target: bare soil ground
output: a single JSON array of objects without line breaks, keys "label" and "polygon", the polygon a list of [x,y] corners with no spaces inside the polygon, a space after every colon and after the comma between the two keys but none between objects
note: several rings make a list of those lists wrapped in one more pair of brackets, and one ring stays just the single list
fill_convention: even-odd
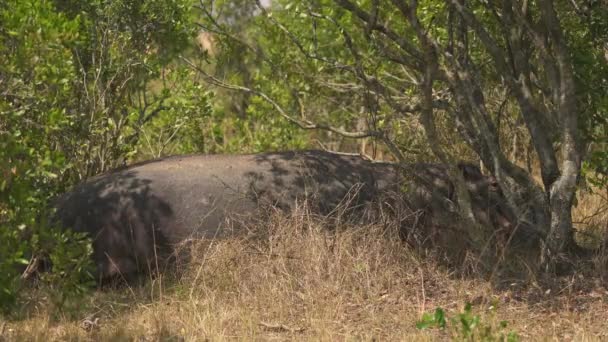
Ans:
[{"label": "bare soil ground", "polygon": [[[536,279],[532,272],[517,278],[500,280],[476,274],[474,267],[467,267],[467,272],[458,272],[444,263],[437,253],[415,251],[381,226],[341,227],[329,232],[326,223],[301,210],[290,216],[277,214],[261,229],[267,233],[218,241],[201,241],[192,246],[192,261],[179,266],[180,273],[160,275],[139,285],[95,292],[68,311],[53,309],[44,296],[44,291],[33,291],[29,302],[15,320],[0,323],[0,341],[106,340],[119,341],[319,340],[324,341],[349,340],[489,340],[596,341],[608,340],[608,291],[603,280],[601,256],[587,269],[551,279]],[[446,327],[416,328],[424,313],[432,313],[440,307],[447,317]],[[471,314],[461,317],[466,303],[471,303]],[[586,213],[581,209],[580,218]]]}]

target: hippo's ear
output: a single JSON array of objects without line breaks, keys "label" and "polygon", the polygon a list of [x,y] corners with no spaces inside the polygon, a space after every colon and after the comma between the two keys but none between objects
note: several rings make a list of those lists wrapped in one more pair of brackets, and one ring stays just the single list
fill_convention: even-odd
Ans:
[{"label": "hippo's ear", "polygon": [[483,178],[484,177],[479,167],[471,163],[463,162],[459,162],[457,165],[466,180],[478,180]]},{"label": "hippo's ear", "polygon": [[487,176],[489,188],[489,190],[498,192],[500,191],[500,187],[498,182],[496,178],[492,175],[488,175],[490,176]]}]

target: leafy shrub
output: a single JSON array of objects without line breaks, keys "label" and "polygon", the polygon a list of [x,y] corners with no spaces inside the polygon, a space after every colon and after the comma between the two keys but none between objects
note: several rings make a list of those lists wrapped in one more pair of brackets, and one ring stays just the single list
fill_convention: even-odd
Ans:
[{"label": "leafy shrub", "polygon": [[432,328],[447,329],[457,340],[472,341],[501,341],[514,342],[519,340],[518,335],[514,332],[505,332],[508,325],[506,321],[500,321],[497,327],[490,322],[482,320],[481,316],[473,314],[471,304],[467,302],[463,311],[448,319],[443,309],[439,307],[432,313],[424,313],[420,321],[416,322],[416,327],[421,330]]},{"label": "leafy shrub", "polygon": [[[18,302],[20,285],[19,276],[33,255],[46,255],[53,266],[50,273],[44,274],[41,280],[48,287],[51,301],[59,307],[69,307],[90,286],[90,242],[84,236],[51,228],[44,219],[49,217],[48,204],[51,198],[75,183],[128,161],[135,153],[140,130],[156,118],[153,114],[170,109],[176,102],[164,105],[168,91],[151,92],[151,81],[156,79],[178,50],[182,50],[193,31],[187,24],[190,2],[185,0],[155,1],[116,0],[87,2],[66,0],[9,0],[0,2],[0,145],[0,283],[0,305],[6,313]],[[185,96],[194,96],[192,91]]]},{"label": "leafy shrub", "polygon": [[47,272],[41,274],[41,279],[48,290],[51,302],[55,308],[65,311],[69,311],[74,308],[80,305],[82,297],[94,286],[93,269],[94,266],[90,257],[92,252],[92,245],[90,239],[86,234],[69,231],[51,230],[39,235],[43,241],[43,246],[40,250],[42,253],[47,254],[51,269]]}]

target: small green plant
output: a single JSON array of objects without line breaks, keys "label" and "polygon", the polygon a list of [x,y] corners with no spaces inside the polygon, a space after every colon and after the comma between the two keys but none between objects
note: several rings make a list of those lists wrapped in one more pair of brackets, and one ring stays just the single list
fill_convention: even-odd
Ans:
[{"label": "small green plant", "polygon": [[[14,277],[18,287],[11,293],[14,297],[13,304],[18,304],[28,297],[37,299],[49,304],[50,313],[57,316],[73,316],[86,307],[84,299],[88,297],[95,285],[94,276],[94,266],[91,256],[93,251],[91,238],[85,233],[76,232],[55,227],[43,218],[39,218],[39,224],[30,231],[26,240],[29,246],[28,257],[30,264],[23,274],[26,278]],[[4,314],[10,314],[13,307],[8,307],[4,309]]]},{"label": "small green plant", "polygon": [[91,240],[86,234],[69,231],[54,231],[48,239],[52,244],[52,249],[48,250],[48,254],[51,265],[51,270],[42,274],[42,280],[47,287],[48,285],[49,297],[54,307],[63,312],[68,313],[81,306],[82,300],[94,285],[93,270],[93,264],[90,257],[92,250]]},{"label": "small green plant", "polygon": [[467,303],[463,311],[448,319],[446,319],[445,311],[439,307],[432,313],[424,313],[421,319],[416,323],[416,327],[422,330],[432,328],[447,330],[454,335],[453,337],[458,340],[469,341],[499,341],[514,342],[519,340],[518,336],[514,331],[505,332],[508,325],[507,321],[502,321],[496,326],[490,322],[483,321],[480,315],[473,314],[471,303]]},{"label": "small green plant", "polygon": [[445,311],[439,307],[435,309],[433,314],[428,313],[424,313],[421,320],[416,323],[416,327],[421,330],[435,327],[437,328],[444,329],[446,326]]}]

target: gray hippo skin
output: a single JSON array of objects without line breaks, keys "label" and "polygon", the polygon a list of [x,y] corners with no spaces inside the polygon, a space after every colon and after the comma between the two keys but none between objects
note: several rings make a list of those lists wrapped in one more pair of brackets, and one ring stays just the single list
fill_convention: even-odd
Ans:
[{"label": "gray hippo skin", "polygon": [[[55,204],[60,225],[75,231],[89,233],[93,240],[94,258],[99,279],[144,271],[160,252],[170,251],[172,246],[192,237],[216,238],[234,234],[240,225],[228,224],[228,219],[237,222],[259,218],[261,207],[270,204],[288,212],[298,200],[313,197],[319,214],[328,214],[358,187],[349,204],[355,207],[364,207],[388,193],[399,193],[402,170],[390,164],[371,162],[360,157],[321,151],[301,151],[244,155],[205,155],[177,156],[141,163],[92,178],[60,197]],[[410,167],[416,179],[425,184],[409,190],[408,205],[414,209],[441,211],[441,206],[433,201],[437,194],[449,198],[454,195],[444,167],[431,164],[417,164]],[[483,220],[496,225],[496,216],[507,222],[508,215],[493,215],[494,219],[486,214],[490,205],[487,194],[492,184],[491,179],[482,175],[474,165],[460,166],[474,201]]]}]

